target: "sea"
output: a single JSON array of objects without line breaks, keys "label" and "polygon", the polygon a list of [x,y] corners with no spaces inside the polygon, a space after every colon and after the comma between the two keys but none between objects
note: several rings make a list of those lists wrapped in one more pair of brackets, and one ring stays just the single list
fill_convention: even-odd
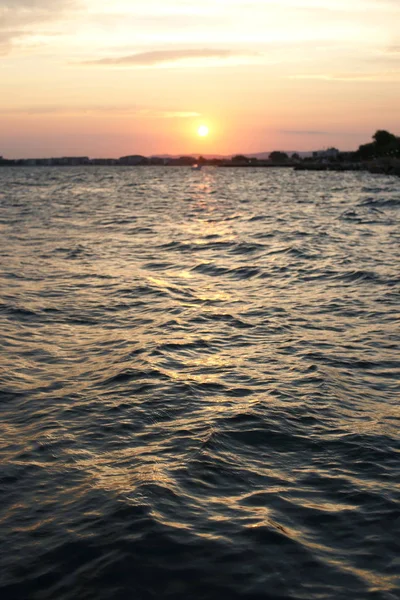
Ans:
[{"label": "sea", "polygon": [[398,600],[400,592],[400,178],[359,173],[299,172],[288,169],[149,167],[4,168],[0,172],[0,599],[4,600]]}]

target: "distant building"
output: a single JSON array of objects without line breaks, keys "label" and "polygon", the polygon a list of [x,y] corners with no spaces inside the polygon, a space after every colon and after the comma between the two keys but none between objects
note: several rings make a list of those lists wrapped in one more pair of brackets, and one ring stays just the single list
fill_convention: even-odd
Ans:
[{"label": "distant building", "polygon": [[127,156],[121,157],[118,162],[122,165],[135,166],[148,164],[148,160],[145,156],[139,155],[129,155]]},{"label": "distant building", "polygon": [[320,151],[314,152],[313,153],[313,158],[320,159],[335,159],[339,156],[340,152],[338,149],[332,147],[328,149]]},{"label": "distant building", "polygon": [[168,164],[168,159],[161,157],[153,156],[149,158],[149,164],[152,165],[163,166]]},{"label": "distant building", "polygon": [[90,161],[90,164],[97,166],[113,166],[117,164],[118,163],[117,159],[101,158],[95,158]]},{"label": "distant building", "polygon": [[172,157],[168,159],[166,164],[170,166],[191,166],[197,163],[197,159],[191,156],[180,156],[182,157],[174,158]]},{"label": "distant building", "polygon": [[53,162],[51,158],[39,158],[41,159],[36,159],[36,165],[41,166],[52,166],[53,164]]},{"label": "distant building", "polygon": [[87,156],[62,156],[61,158],[41,159],[42,160],[50,160],[50,164],[53,165],[65,167],[78,167],[82,165],[86,165],[90,164],[89,157]]},{"label": "distant building", "polygon": [[90,162],[88,157],[64,157],[60,159],[61,163],[59,164],[70,166],[77,166],[86,165]]}]

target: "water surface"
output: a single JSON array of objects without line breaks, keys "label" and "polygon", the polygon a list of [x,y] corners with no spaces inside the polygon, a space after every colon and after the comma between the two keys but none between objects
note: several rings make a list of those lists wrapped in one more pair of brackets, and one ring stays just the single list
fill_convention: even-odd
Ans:
[{"label": "water surface", "polygon": [[1,329],[0,464],[0,593],[5,600],[216,600],[220,598],[282,600],[396,600],[400,594],[400,431],[400,179],[357,173],[298,173],[287,170],[153,168],[0,169],[0,325]]}]

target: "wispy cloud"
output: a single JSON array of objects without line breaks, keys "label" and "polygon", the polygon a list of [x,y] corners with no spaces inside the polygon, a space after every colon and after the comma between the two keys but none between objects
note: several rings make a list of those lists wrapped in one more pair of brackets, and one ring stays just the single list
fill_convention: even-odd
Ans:
[{"label": "wispy cloud", "polygon": [[328,135],[331,133],[327,131],[309,130],[279,130],[279,133],[287,135],[296,135],[305,136],[303,135],[318,136]]},{"label": "wispy cloud", "polygon": [[193,118],[201,117],[201,113],[196,112],[184,111],[150,111],[150,115],[156,118],[164,118],[171,119],[176,118],[180,119]]},{"label": "wispy cloud", "polygon": [[95,116],[105,114],[118,117],[122,115],[128,115],[133,117],[137,117],[153,119],[178,119],[197,118],[201,116],[201,113],[194,111],[157,108],[142,106],[107,105],[87,106],[38,105],[30,106],[8,107],[0,109],[0,115],[35,115],[39,116],[44,115],[76,115]]},{"label": "wispy cloud", "polygon": [[99,59],[84,61],[80,64],[91,65],[130,66],[135,67],[151,67],[160,65],[180,62],[195,59],[226,59],[238,57],[256,57],[261,55],[255,52],[243,52],[226,49],[210,48],[197,48],[195,49],[182,49],[160,50],[149,51],[121,56],[107,57]]},{"label": "wispy cloud", "polygon": [[389,72],[359,73],[340,73],[336,74],[332,73],[310,74],[303,74],[289,75],[288,79],[311,80],[316,80],[332,82],[395,82],[400,81],[400,71],[391,71]]},{"label": "wispy cloud", "polygon": [[[367,10],[377,12],[398,12],[400,8],[397,0],[353,0],[350,2],[347,0],[253,0],[247,3],[242,0],[222,0],[226,3],[240,5],[244,8],[253,7],[262,9],[269,5],[275,5],[286,8],[311,10],[320,9],[335,12],[342,12],[346,13],[353,12],[364,12]],[[213,0],[209,0],[211,3]]]},{"label": "wispy cloud", "polygon": [[6,53],[11,50],[13,44],[17,39],[37,34],[38,27],[44,26],[50,22],[59,20],[68,13],[80,6],[80,0],[0,0],[0,53]]}]

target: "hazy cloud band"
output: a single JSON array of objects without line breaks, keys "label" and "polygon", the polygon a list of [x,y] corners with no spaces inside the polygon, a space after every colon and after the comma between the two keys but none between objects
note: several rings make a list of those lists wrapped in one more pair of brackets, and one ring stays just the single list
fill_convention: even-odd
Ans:
[{"label": "hazy cloud band", "polygon": [[227,49],[210,49],[205,48],[201,49],[158,50],[142,52],[133,54],[116,57],[108,57],[100,59],[85,61],[81,64],[90,65],[141,66],[153,66],[166,63],[177,62],[189,59],[215,58],[223,59],[241,56],[257,56],[257,53],[245,53],[237,52]]}]

